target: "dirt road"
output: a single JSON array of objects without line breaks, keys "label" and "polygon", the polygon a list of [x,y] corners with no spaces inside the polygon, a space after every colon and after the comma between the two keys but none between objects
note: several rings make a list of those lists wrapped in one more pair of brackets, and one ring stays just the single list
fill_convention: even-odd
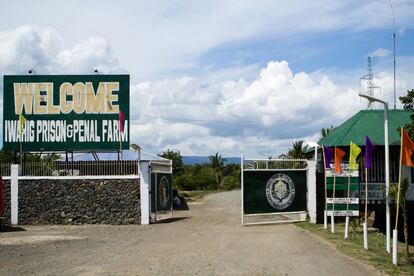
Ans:
[{"label": "dirt road", "polygon": [[331,246],[312,235],[292,225],[280,225],[245,227],[240,227],[239,198],[239,190],[211,195],[203,203],[190,205],[191,210],[174,213],[177,219],[173,222],[147,226],[102,226],[98,225],[78,226],[40,226],[23,227],[27,231],[0,233],[0,274],[5,275],[29,274],[50,275],[88,275],[92,274],[115,275],[121,274],[138,275],[291,275],[373,275],[378,273],[372,268],[358,263],[339,253]]}]

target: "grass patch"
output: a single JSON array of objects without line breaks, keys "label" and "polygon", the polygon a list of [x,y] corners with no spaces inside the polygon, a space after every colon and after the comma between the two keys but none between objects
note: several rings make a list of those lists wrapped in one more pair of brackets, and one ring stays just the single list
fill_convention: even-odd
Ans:
[{"label": "grass patch", "polygon": [[193,190],[191,191],[179,191],[179,194],[184,197],[187,202],[194,202],[201,201],[205,198],[204,197],[210,194],[216,193],[219,191],[215,190]]},{"label": "grass patch", "polygon": [[[357,226],[355,223],[350,222],[350,231],[348,240],[344,240],[344,224],[338,223],[335,224],[335,233],[330,233],[330,225],[328,225],[328,229],[324,229],[323,225],[313,224],[306,222],[302,222],[295,225],[301,228],[305,229],[325,239],[334,244],[337,249],[347,255],[363,262],[374,266],[380,271],[384,272],[390,275],[414,275],[413,254],[410,255],[411,261],[408,263],[404,256],[404,251],[405,247],[403,243],[398,243],[398,266],[392,265],[392,255],[386,253],[386,237],[381,233],[376,232],[374,233],[370,232],[368,235],[368,250],[363,249],[363,238],[362,227]],[[410,252],[413,252],[414,247],[410,246]]]}]

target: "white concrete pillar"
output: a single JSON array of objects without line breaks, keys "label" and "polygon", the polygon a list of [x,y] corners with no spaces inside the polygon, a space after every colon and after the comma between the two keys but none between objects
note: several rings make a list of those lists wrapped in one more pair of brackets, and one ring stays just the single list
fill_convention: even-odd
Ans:
[{"label": "white concrete pillar", "polygon": [[11,186],[11,224],[13,225],[17,225],[18,223],[18,183],[19,169],[19,165],[15,164],[14,164],[12,165],[11,166],[11,182],[10,180]]},{"label": "white concrete pillar", "polygon": [[393,231],[393,238],[392,255],[392,262],[394,265],[398,265],[398,232],[395,228]]},{"label": "white concrete pillar", "polygon": [[364,249],[368,250],[368,229],[367,222],[364,222],[363,225],[363,237]]},{"label": "white concrete pillar", "polygon": [[310,219],[310,223],[316,223],[317,213],[317,207],[316,200],[317,202],[316,191],[316,166],[317,162],[313,160],[309,160],[308,162],[307,179],[307,204],[308,214]]},{"label": "white concrete pillar", "polygon": [[349,218],[351,217],[347,216],[346,215],[345,228],[344,235],[344,239],[348,239],[349,233]]},{"label": "white concrete pillar", "polygon": [[149,224],[150,220],[150,206],[151,202],[150,195],[150,173],[149,162],[143,162],[142,161],[139,167],[140,171],[140,191],[141,213],[141,224],[146,225],[144,224]]}]

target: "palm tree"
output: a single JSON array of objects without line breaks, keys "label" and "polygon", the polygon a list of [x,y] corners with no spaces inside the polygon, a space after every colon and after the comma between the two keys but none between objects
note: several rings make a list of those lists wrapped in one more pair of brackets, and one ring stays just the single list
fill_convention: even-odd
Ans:
[{"label": "palm tree", "polygon": [[289,150],[287,155],[288,155],[289,158],[294,159],[304,159],[306,158],[306,154],[307,146],[304,146],[303,143],[305,141],[301,140],[298,140],[300,141],[293,141],[292,144],[292,149]]},{"label": "palm tree", "polygon": [[[408,214],[406,205],[407,197],[408,185],[409,187],[407,178],[403,178],[405,179],[401,182],[400,191],[400,195],[399,206],[401,210],[403,217],[404,223],[404,227],[405,249],[405,256],[408,261],[409,259],[409,254],[408,233]],[[397,204],[398,187],[399,186],[395,184],[389,187],[389,197],[394,199],[395,205]]]},{"label": "palm tree", "polygon": [[220,154],[218,152],[214,155],[210,155],[209,157],[210,163],[211,161],[211,166],[215,172],[216,184],[219,191],[220,189],[221,178],[222,170],[224,165],[224,161]]},{"label": "palm tree", "polygon": [[322,138],[326,137],[334,128],[332,125],[328,128],[322,128],[321,130],[321,134]]}]

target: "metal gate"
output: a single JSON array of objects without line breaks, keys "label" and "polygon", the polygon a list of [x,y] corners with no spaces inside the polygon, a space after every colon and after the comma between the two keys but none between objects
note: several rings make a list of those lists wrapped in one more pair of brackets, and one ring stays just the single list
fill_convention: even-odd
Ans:
[{"label": "metal gate", "polygon": [[168,161],[149,161],[150,175],[150,180],[151,216],[151,221],[156,222],[165,219],[171,218],[173,215],[173,197],[172,174],[172,163],[169,159]]},{"label": "metal gate", "polygon": [[306,220],[307,214],[307,179],[308,161],[301,159],[244,159],[242,156],[241,165],[241,185],[242,189],[241,194],[241,219],[242,225],[269,224],[302,221]]}]

